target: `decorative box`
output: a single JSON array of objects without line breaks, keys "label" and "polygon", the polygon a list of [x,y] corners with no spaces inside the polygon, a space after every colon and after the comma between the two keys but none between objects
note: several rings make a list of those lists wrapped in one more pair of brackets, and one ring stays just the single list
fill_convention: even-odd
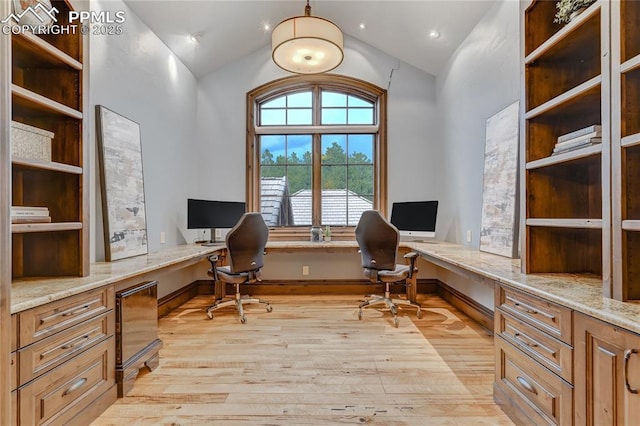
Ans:
[{"label": "decorative box", "polygon": [[51,161],[51,141],[54,137],[54,133],[36,127],[13,121],[11,123],[11,151],[13,157]]}]

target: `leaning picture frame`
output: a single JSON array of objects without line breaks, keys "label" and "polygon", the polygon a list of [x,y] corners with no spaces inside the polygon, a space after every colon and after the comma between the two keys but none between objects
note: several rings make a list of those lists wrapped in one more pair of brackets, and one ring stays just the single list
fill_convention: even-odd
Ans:
[{"label": "leaning picture frame", "polygon": [[519,101],[517,101],[487,119],[485,153],[484,159],[483,196],[480,241],[480,250],[511,258],[518,258],[518,217],[519,213],[518,196],[518,169]]},{"label": "leaning picture frame", "polygon": [[141,136],[139,124],[101,105],[96,105],[97,140],[101,184],[105,247],[105,260],[112,261],[148,253],[144,183]]}]

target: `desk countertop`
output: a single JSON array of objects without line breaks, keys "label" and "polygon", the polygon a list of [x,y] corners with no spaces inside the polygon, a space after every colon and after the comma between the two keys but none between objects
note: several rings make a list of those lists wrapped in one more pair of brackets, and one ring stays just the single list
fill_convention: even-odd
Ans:
[{"label": "desk countertop", "polygon": [[602,281],[599,277],[569,274],[524,274],[520,272],[520,261],[506,258],[455,244],[438,242],[434,243],[406,243],[406,246],[419,253],[427,260],[442,266],[451,265],[538,296],[567,307],[640,334],[640,303],[622,302],[603,297]]},{"label": "desk countertop", "polygon": [[[520,272],[520,261],[506,258],[455,244],[440,242],[421,243],[405,242],[400,245],[417,252],[426,260],[445,268],[457,268],[541,297],[640,334],[640,304],[622,302],[602,297],[602,280],[597,277],[587,277],[583,275],[561,274],[524,274]],[[114,262],[100,262],[91,264],[91,274],[85,277],[72,277],[16,280],[12,283],[11,302],[11,312],[15,313],[56,300],[143,274],[202,257],[223,249],[225,245],[207,247],[196,245],[186,245],[143,256],[139,256]],[[314,243],[303,241],[275,241],[268,243],[267,249],[301,251],[320,249],[334,251],[357,249],[356,241],[336,241],[321,243]]]},{"label": "desk countertop", "polygon": [[223,244],[218,246],[206,247],[199,245],[189,244],[154,253],[111,262],[99,262],[90,264],[90,275],[83,277],[68,277],[26,278],[12,281],[11,294],[11,313],[16,313],[57,300],[150,272],[152,272],[194,259],[200,258],[224,248]]}]

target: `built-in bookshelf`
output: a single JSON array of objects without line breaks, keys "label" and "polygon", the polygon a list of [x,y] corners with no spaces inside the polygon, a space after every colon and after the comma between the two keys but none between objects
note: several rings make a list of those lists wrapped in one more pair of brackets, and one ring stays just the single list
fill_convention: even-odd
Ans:
[{"label": "built-in bookshelf", "polygon": [[[88,235],[88,216],[87,131],[87,77],[85,73],[86,39],[79,31],[75,34],[37,35],[29,33],[11,35],[11,82],[5,86],[11,87],[11,120],[52,133],[50,159],[11,157],[12,186],[10,205],[18,207],[43,207],[47,209],[50,221],[11,224],[12,242],[12,278],[19,278],[37,276],[81,276],[89,274]],[[57,25],[66,25],[72,3],[61,0],[53,0],[51,5],[57,8]]]},{"label": "built-in bookshelf", "polygon": [[640,235],[640,40],[638,36],[640,17],[640,3],[636,1],[624,0],[619,2],[612,2],[612,81],[612,161],[614,169],[619,171],[614,174],[612,207],[613,215],[613,270],[614,276],[613,295],[617,300],[640,301]]},{"label": "built-in bookshelf", "polygon": [[[522,268],[525,273],[566,273],[593,274],[602,277],[605,289],[609,286],[610,276],[610,135],[609,110],[610,106],[609,35],[609,3],[596,2],[567,24],[553,23],[557,2],[545,1],[534,1],[524,9],[523,57],[524,69],[523,94],[524,112],[522,117],[523,189],[522,205],[524,238]],[[562,149],[560,144],[575,137],[575,132],[586,131],[597,126],[598,132],[591,135],[597,138],[577,147]]]}]

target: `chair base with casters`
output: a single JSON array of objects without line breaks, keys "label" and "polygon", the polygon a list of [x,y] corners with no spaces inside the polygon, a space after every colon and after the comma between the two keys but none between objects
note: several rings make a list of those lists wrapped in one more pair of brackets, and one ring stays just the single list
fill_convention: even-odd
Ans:
[{"label": "chair base with casters", "polygon": [[[409,253],[403,257],[410,259],[410,265],[397,265],[395,269],[391,271],[386,271],[366,270],[367,275],[373,283],[381,283],[385,284],[385,289],[384,296],[376,295],[370,295],[368,299],[359,305],[358,320],[363,319],[363,309],[369,307],[381,305],[385,305],[389,309],[393,316],[393,322],[396,329],[400,324],[397,316],[398,310],[398,306],[408,306],[416,308],[417,319],[422,318],[422,308],[420,304],[414,301],[403,299],[397,299],[391,298],[390,291],[390,284],[401,284],[407,287],[415,284],[415,279],[413,279],[417,274],[417,269],[415,266],[416,253]],[[409,281],[405,283],[401,283],[402,280]]]},{"label": "chair base with casters", "polygon": [[227,235],[226,239],[229,261],[229,266],[217,266],[218,256],[212,255],[208,257],[211,267],[207,274],[213,278],[214,283],[221,282],[235,285],[235,297],[231,299],[218,298],[214,304],[205,309],[209,319],[214,319],[214,311],[230,306],[235,306],[241,322],[246,323],[243,305],[248,304],[265,304],[267,312],[272,312],[270,302],[248,296],[241,296],[240,289],[240,284],[252,284],[261,280],[260,273],[263,263],[264,250],[268,237],[268,229],[260,213],[245,213]]},{"label": "chair base with casters", "polygon": [[[383,217],[380,212],[373,210],[366,210],[362,214],[355,230],[355,235],[361,254],[361,263],[367,278],[374,284],[385,284],[385,291],[384,296],[373,295],[370,299],[360,304],[358,316],[362,320],[363,308],[385,304],[393,315],[394,326],[398,327],[399,323],[397,315],[399,305],[411,306],[417,308],[417,317],[421,318],[422,310],[420,304],[410,299],[415,298],[415,290],[417,274],[416,260],[419,254],[412,252],[403,256],[409,261],[409,265],[397,264],[397,255],[399,244],[399,232],[397,228]],[[407,300],[390,298],[390,284],[399,284],[411,289],[411,297]]]},{"label": "chair base with casters", "polygon": [[239,315],[241,323],[246,323],[246,317],[244,313],[243,305],[248,304],[265,304],[267,312],[272,312],[272,307],[269,302],[246,295],[240,295],[240,284],[236,283],[235,286],[235,299],[219,299],[212,305],[205,309],[208,319],[214,319],[214,311],[230,306],[235,306]]}]

